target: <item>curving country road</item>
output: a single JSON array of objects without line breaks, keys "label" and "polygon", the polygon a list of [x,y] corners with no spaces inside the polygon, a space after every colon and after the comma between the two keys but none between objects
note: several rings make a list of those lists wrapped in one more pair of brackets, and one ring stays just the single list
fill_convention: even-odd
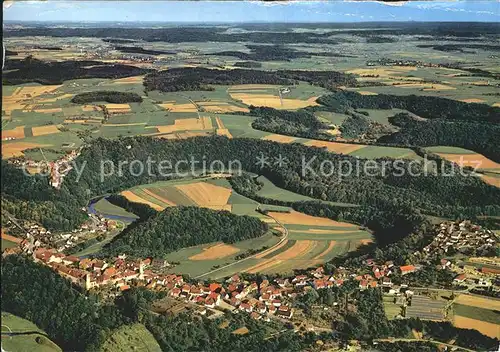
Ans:
[{"label": "curving country road", "polygon": [[[202,278],[202,277],[206,276],[223,269],[227,268],[245,261],[255,257],[261,253],[262,252],[259,252],[235,262],[226,265],[194,277],[194,279]],[[289,233],[287,228],[280,222],[275,218],[270,215],[266,215],[276,221],[276,223],[284,229],[284,234],[278,243],[271,247],[266,249],[265,251],[269,251],[273,249],[274,249],[280,245],[286,240],[287,240],[288,236]]]}]

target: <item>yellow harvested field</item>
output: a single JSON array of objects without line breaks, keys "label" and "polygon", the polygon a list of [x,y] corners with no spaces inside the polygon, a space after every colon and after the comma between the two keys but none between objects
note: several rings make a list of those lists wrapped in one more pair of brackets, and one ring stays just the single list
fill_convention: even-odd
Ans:
[{"label": "yellow harvested field", "polygon": [[460,100],[460,101],[468,103],[481,103],[485,102],[484,100],[475,98],[470,98],[472,99],[466,99]]},{"label": "yellow harvested field", "polygon": [[312,216],[292,210],[290,213],[274,212],[268,212],[269,216],[273,217],[283,224],[300,225],[328,226],[344,227],[348,227],[357,228],[357,225],[349,223],[335,221],[324,217],[320,217]]},{"label": "yellow harvested field", "polygon": [[255,258],[260,259],[267,255],[272,253],[278,250],[287,244],[288,240],[285,239],[285,240],[275,247],[267,249],[261,252],[255,256]]},{"label": "yellow harvested field", "polygon": [[214,260],[224,258],[239,252],[240,249],[230,245],[224,243],[220,243],[213,246],[208,247],[203,249],[203,252],[189,257],[190,260]]},{"label": "yellow harvested field", "polygon": [[100,111],[103,109],[99,106],[95,105],[83,105],[82,107],[82,111],[87,112],[96,111]]},{"label": "yellow harvested field", "polygon": [[329,244],[328,248],[324,250],[324,251],[317,255],[312,259],[317,260],[321,259],[331,251],[335,246],[336,242],[334,241],[330,241]]},{"label": "yellow harvested field", "polygon": [[24,110],[26,106],[30,104],[32,99],[42,94],[50,93],[62,86],[60,85],[51,85],[49,86],[37,86],[19,87],[14,91],[12,95],[8,96],[2,96],[2,109],[8,117],[13,110]]},{"label": "yellow harvested field", "polygon": [[284,261],[290,260],[294,260],[300,258],[304,255],[311,251],[314,247],[318,245],[318,241],[298,240],[292,247],[270,259],[264,261],[245,270],[245,272],[252,273],[262,272],[280,264]]},{"label": "yellow harvested field", "polygon": [[64,120],[64,123],[67,124],[83,124],[87,122],[89,120],[77,119],[68,119]]},{"label": "yellow harvested field", "polygon": [[292,99],[282,99],[282,103],[280,97],[269,94],[259,94],[237,93],[230,93],[231,97],[236,100],[240,101],[247,105],[260,106],[264,106],[273,108],[278,109],[291,109],[293,110],[307,107],[308,106],[313,106],[320,105],[316,101],[317,97],[312,97],[306,100]]},{"label": "yellow harvested field", "polygon": [[135,194],[131,191],[124,191],[120,193],[120,194],[132,202],[135,202],[144,204],[148,205],[154,209],[160,211],[161,211],[165,208],[158,205],[140,197]]},{"label": "yellow harvested field", "polygon": [[45,109],[36,109],[32,110],[35,112],[42,113],[49,113],[62,112],[62,108],[49,108]]},{"label": "yellow harvested field", "polygon": [[479,320],[465,317],[461,316],[454,316],[453,325],[459,328],[471,329],[475,329],[483,334],[493,338],[500,338],[500,329],[499,325]]},{"label": "yellow harvested field", "polygon": [[229,138],[233,138],[233,137],[229,131],[228,129],[217,129],[216,134],[220,136],[225,136]]},{"label": "yellow harvested field", "polygon": [[24,130],[25,127],[23,126],[18,126],[13,129],[9,130],[2,130],[1,132],[2,140],[13,139],[21,139],[25,137]]},{"label": "yellow harvested field", "polygon": [[181,104],[177,104],[174,102],[166,102],[168,103],[157,104],[161,107],[169,111],[174,112],[196,112],[198,111],[197,107],[193,104],[191,103]]},{"label": "yellow harvested field", "polygon": [[173,206],[177,205],[176,204],[169,200],[153,192],[152,190],[144,188],[144,189],[141,190],[145,191],[143,192],[158,200],[166,204]]},{"label": "yellow harvested field", "polygon": [[202,107],[204,111],[214,113],[239,112],[249,112],[249,109],[245,107],[241,107],[227,103],[228,102],[218,101],[211,101],[209,102],[198,102],[196,103]]},{"label": "yellow harvested field", "polygon": [[359,94],[364,95],[378,95],[378,93],[367,91],[358,91]]},{"label": "yellow harvested field", "polygon": [[40,147],[51,147],[52,145],[32,143],[30,142],[25,142],[19,141],[17,142],[10,142],[2,143],[2,158],[8,158],[16,156],[20,156],[23,155],[23,151],[27,149],[35,148]]},{"label": "yellow harvested field", "polygon": [[496,177],[485,175],[481,175],[482,180],[487,183],[489,184],[500,188],[500,177]]},{"label": "yellow harvested field", "polygon": [[494,310],[500,311],[500,300],[498,299],[476,296],[461,294],[454,302],[458,304]]},{"label": "yellow harvested field", "polygon": [[381,78],[386,78],[403,73],[410,71],[414,71],[418,68],[407,66],[391,66],[393,67],[381,68],[371,68],[355,69],[346,72],[349,73],[356,74],[362,76],[360,77],[367,76],[377,76]]},{"label": "yellow harvested field", "polygon": [[176,185],[175,188],[182,192],[189,198],[194,201],[198,205],[204,207],[222,208],[226,206],[230,196],[231,196],[232,190],[230,189],[218,186],[205,182],[198,182],[194,183],[180,185]]},{"label": "yellow harvested field", "polygon": [[26,98],[32,98],[40,95],[49,93],[63,86],[61,85],[42,85],[40,86],[24,86],[20,91],[16,91],[16,96],[22,96]]},{"label": "yellow harvested field", "polygon": [[176,132],[179,131],[195,130],[212,130],[213,128],[212,123],[210,117],[203,117],[200,119],[196,118],[180,119],[176,119],[174,125],[159,126],[155,126],[161,134]]},{"label": "yellow harvested field", "polygon": [[34,137],[39,136],[50,134],[58,133],[62,132],[57,128],[60,126],[54,125],[46,125],[48,126],[44,126],[34,127],[32,128],[32,132]]},{"label": "yellow harvested field", "polygon": [[130,112],[131,110],[130,105],[128,104],[105,104],[106,107],[110,113],[125,112]]},{"label": "yellow harvested field", "polygon": [[228,129],[226,129],[220,117],[216,117],[217,128],[216,133],[218,135],[225,136],[229,138],[232,138],[232,136]]},{"label": "yellow harvested field", "polygon": [[282,143],[290,143],[296,140],[297,138],[298,137],[294,137],[276,134],[272,134],[262,138],[262,140],[266,140],[271,141]]},{"label": "yellow harvested field", "polygon": [[144,122],[138,122],[136,123],[117,124],[104,124],[104,126],[113,127],[130,126],[138,126],[142,125],[144,126],[147,124]]},{"label": "yellow harvested field", "polygon": [[246,327],[242,327],[238,329],[237,329],[232,332],[232,334],[240,335],[244,335],[248,333],[249,331],[250,330]]},{"label": "yellow harvested field", "polygon": [[500,107],[500,102],[492,104],[493,107]]},{"label": "yellow harvested field", "polygon": [[200,136],[206,136],[211,135],[207,132],[195,132],[185,131],[187,132],[173,133],[165,135],[160,135],[156,136],[156,138],[169,139],[183,139]]},{"label": "yellow harvested field", "polygon": [[476,167],[480,169],[496,169],[500,168],[500,164],[493,161],[487,158],[480,154],[475,153],[469,154],[456,154],[440,153],[436,153],[441,157],[451,162],[453,162],[463,167],[468,166],[475,168]]},{"label": "yellow harvested field", "polygon": [[333,142],[315,140],[311,140],[303,144],[307,146],[321,147],[325,147],[328,151],[336,153],[344,154],[348,154],[360,149],[365,148],[365,145],[361,145],[345,143]]},{"label": "yellow harvested field", "polygon": [[295,258],[300,257],[311,250],[317,243],[316,242],[318,241],[303,240],[299,240],[295,242],[295,243],[292,247],[285,251],[275,256],[273,259],[283,260],[287,260]]}]

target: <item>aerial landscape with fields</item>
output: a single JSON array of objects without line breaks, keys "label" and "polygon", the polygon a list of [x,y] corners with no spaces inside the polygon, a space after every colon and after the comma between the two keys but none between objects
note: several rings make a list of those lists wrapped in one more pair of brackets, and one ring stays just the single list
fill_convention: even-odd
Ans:
[{"label": "aerial landscape with fields", "polygon": [[494,351],[500,347],[500,8],[492,1],[330,1],[262,2],[102,1],[77,2],[63,1],[4,2],[1,136],[2,352],[29,351],[348,351]]}]

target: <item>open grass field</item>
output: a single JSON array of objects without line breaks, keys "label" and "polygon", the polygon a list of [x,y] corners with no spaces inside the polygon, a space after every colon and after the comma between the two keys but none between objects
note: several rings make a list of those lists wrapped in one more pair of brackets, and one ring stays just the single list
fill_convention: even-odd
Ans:
[{"label": "open grass field", "polygon": [[274,199],[278,199],[284,201],[303,201],[314,200],[312,198],[292,192],[278,187],[265,177],[260,175],[257,179],[259,182],[263,183],[263,187],[256,193],[259,195],[268,198]]},{"label": "open grass field", "polygon": [[462,305],[480,308],[485,308],[493,310],[500,311],[500,300],[492,298],[476,296],[468,295],[460,295],[454,302],[454,303]]},{"label": "open grass field", "polygon": [[[6,312],[2,312],[2,340],[1,344],[3,350],[7,352],[14,351],[58,352],[63,350],[47,337],[45,332],[29,321]],[[27,332],[33,332],[28,334],[7,336],[8,333],[25,333]]]},{"label": "open grass field", "polygon": [[283,109],[294,110],[310,106],[319,105],[315,102],[319,95],[316,94],[325,92],[319,88],[313,89],[307,89],[304,84],[296,87],[290,87],[290,92],[281,94],[283,95],[280,99],[279,92],[280,86],[270,85],[246,84],[244,85],[235,85],[227,89],[231,98],[246,105],[261,106],[271,107],[277,109]]},{"label": "open grass field", "polygon": [[150,332],[141,324],[134,324],[130,325],[124,325],[111,334],[102,346],[100,351],[105,352],[123,352],[127,351],[148,352],[160,352],[161,349],[158,343]]}]

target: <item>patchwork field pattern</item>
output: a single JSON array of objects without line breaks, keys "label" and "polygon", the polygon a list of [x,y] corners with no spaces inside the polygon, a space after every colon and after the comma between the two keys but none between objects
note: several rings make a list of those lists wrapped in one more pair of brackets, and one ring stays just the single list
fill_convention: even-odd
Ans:
[{"label": "patchwork field pattern", "polygon": [[453,302],[453,324],[458,327],[475,329],[488,336],[495,338],[500,338],[500,300],[493,298],[468,295],[462,294]]},{"label": "patchwork field pattern", "polygon": [[371,234],[366,231],[360,230],[357,225],[343,222],[339,222],[326,218],[311,216],[293,210],[289,212],[268,212],[267,215],[274,219],[288,230],[288,238],[274,248],[263,252],[254,257],[260,260],[242,271],[253,273],[283,273],[292,272],[294,268],[307,268],[324,262],[334,257],[355,249],[360,245],[370,243]]},{"label": "patchwork field pattern", "polygon": [[154,184],[137,187],[121,193],[131,201],[147,204],[158,210],[162,210],[170,206],[191,206],[195,205],[216,210],[226,210],[231,211],[231,206],[228,202],[232,192],[230,188],[218,186],[204,181],[182,182],[174,182],[162,182]]},{"label": "patchwork field pattern", "polygon": [[246,105],[263,106],[279,109],[284,109],[295,110],[309,106],[313,106],[317,105],[316,100],[319,96],[312,96],[301,99],[295,99],[289,98],[286,94],[282,94],[281,99],[279,91],[281,86],[267,85],[250,84],[246,85],[235,85],[228,89],[228,91],[232,99],[239,101]]}]

